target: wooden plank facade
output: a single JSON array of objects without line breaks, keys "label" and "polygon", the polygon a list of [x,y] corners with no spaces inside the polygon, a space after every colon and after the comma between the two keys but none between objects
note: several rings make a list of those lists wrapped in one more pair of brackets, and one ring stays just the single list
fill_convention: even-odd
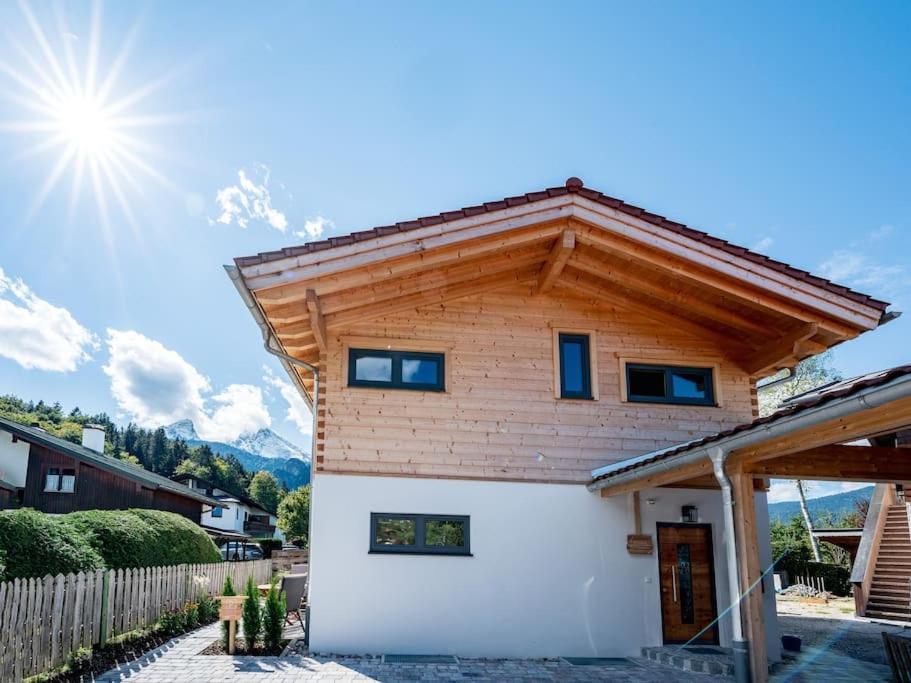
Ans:
[{"label": "wooden plank facade", "polygon": [[[122,509],[133,508],[156,509],[180,514],[198,524],[201,517],[202,506],[200,502],[165,490],[146,487],[135,481],[95,467],[64,454],[36,444],[31,444],[27,474],[22,503],[23,507],[30,507],[44,512],[58,514],[90,509]],[[49,468],[72,469],[76,472],[74,492],[44,492],[45,476]]]},{"label": "wooden plank facade", "polygon": [[[316,472],[377,474],[587,483],[595,467],[711,433],[751,420],[753,407],[751,378],[723,356],[721,348],[687,330],[677,329],[651,318],[647,312],[600,305],[559,287],[549,295],[534,296],[531,283],[352,325],[343,334],[330,336],[322,386],[326,416],[317,444]],[[445,352],[446,392],[422,392],[347,386],[347,351],[351,347]],[[626,360],[714,367],[719,407],[630,403],[623,400],[621,370]],[[598,400],[555,399],[554,330],[591,332],[595,345]]]}]

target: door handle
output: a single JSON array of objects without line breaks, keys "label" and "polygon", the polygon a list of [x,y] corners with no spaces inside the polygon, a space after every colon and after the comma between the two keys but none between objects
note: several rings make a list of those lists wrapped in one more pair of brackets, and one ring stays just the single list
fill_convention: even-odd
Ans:
[{"label": "door handle", "polygon": [[672,582],[673,600],[676,604],[677,600],[678,602],[677,593],[676,566],[671,566]]}]

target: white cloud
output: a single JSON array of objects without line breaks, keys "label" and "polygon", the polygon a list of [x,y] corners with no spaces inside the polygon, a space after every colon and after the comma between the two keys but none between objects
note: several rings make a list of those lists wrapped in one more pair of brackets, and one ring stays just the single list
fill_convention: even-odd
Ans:
[{"label": "white cloud", "polygon": [[316,216],[316,217],[305,220],[304,229],[299,231],[294,231],[295,236],[312,240],[320,238],[326,230],[330,230],[334,228],[334,223],[330,220],[322,216]]},{"label": "white cloud", "polygon": [[894,304],[899,305],[907,298],[911,289],[911,273],[905,265],[890,265],[878,263],[870,257],[859,252],[838,251],[819,266],[820,275],[837,282],[889,300]]},{"label": "white cloud", "polygon": [[774,239],[768,236],[765,236],[762,238],[751,247],[751,251],[762,253],[766,251],[772,247],[774,243]]},{"label": "white cloud", "polygon": [[91,352],[99,348],[99,341],[96,335],[76,321],[68,310],[54,305],[39,297],[20,279],[11,279],[0,267],[0,355],[13,360],[24,368],[58,372],[74,372],[79,364],[90,360]]},{"label": "white cloud", "polygon": [[144,426],[166,425],[181,419],[191,419],[203,440],[230,441],[245,433],[270,425],[271,421],[260,387],[234,383],[213,396],[211,382],[177,352],[138,332],[107,329],[107,344],[110,356],[104,370],[111,380],[111,391],[118,405],[131,419]]},{"label": "white cloud", "polygon": [[873,241],[879,241],[887,238],[893,234],[895,227],[889,224],[884,224],[869,233],[869,239]]},{"label": "white cloud", "polygon": [[259,183],[250,178],[244,169],[238,170],[238,184],[226,186],[216,192],[216,201],[221,213],[212,223],[216,222],[227,225],[234,223],[243,228],[248,227],[250,220],[261,221],[284,233],[288,227],[288,221],[285,214],[273,207],[271,193],[269,189],[270,169],[264,165],[259,164],[253,169]]},{"label": "white cloud", "polygon": [[854,277],[861,272],[864,267],[865,258],[856,252],[838,251],[833,254],[829,259],[820,264],[819,269],[819,273],[824,277],[831,280],[842,282],[846,282]]},{"label": "white cloud", "polygon": [[287,402],[288,408],[285,418],[294,424],[302,434],[308,436],[312,434],[312,415],[299,391],[294,385],[280,377],[276,376],[268,366],[263,366],[264,373],[263,380],[266,384],[278,390],[282,397]]}]

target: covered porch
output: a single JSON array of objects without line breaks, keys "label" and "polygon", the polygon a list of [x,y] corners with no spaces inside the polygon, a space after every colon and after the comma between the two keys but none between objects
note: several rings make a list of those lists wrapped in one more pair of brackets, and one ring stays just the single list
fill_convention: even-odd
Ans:
[{"label": "covered porch", "polygon": [[[769,551],[759,546],[756,492],[770,478],[855,481],[904,484],[911,481],[911,451],[900,446],[896,435],[911,424],[911,366],[902,366],[835,383],[790,399],[774,414],[722,432],[597,469],[588,488],[605,498],[626,495],[636,499],[643,490],[659,487],[718,489],[723,503],[724,561],[727,568],[728,594],[739,597],[728,604],[718,603],[719,620],[728,621],[734,650],[735,675],[738,680],[768,681],[769,649],[763,613],[763,604],[764,578],[772,567],[759,559]],[[855,585],[855,598],[864,601],[863,586]],[[641,535],[648,536],[650,529],[643,529]]]}]

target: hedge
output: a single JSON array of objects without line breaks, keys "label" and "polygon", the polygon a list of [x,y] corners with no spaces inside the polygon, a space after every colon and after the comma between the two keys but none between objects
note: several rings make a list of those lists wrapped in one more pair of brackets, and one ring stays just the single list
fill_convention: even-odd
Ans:
[{"label": "hedge", "polygon": [[0,576],[3,580],[52,574],[76,572],[104,568],[118,568],[167,565],[187,563],[211,563],[220,561],[220,554],[212,541],[202,529],[191,521],[173,513],[154,510],[90,510],[61,515],[49,515],[28,509],[0,512],[0,556],[6,559],[5,569]]},{"label": "hedge", "polygon": [[20,509],[0,512],[0,555],[5,556],[5,566],[1,578],[5,580],[17,578],[61,574],[92,570],[104,567],[104,559],[91,545],[87,537],[64,515],[49,515],[30,509]]},{"label": "hedge", "polygon": [[84,532],[90,544],[104,559],[106,567],[115,569],[119,568],[161,566],[188,563],[213,563],[221,560],[220,554],[210,537],[195,523],[177,514],[157,510],[132,509],[128,510],[96,510],[75,512],[68,515],[75,526]]}]

